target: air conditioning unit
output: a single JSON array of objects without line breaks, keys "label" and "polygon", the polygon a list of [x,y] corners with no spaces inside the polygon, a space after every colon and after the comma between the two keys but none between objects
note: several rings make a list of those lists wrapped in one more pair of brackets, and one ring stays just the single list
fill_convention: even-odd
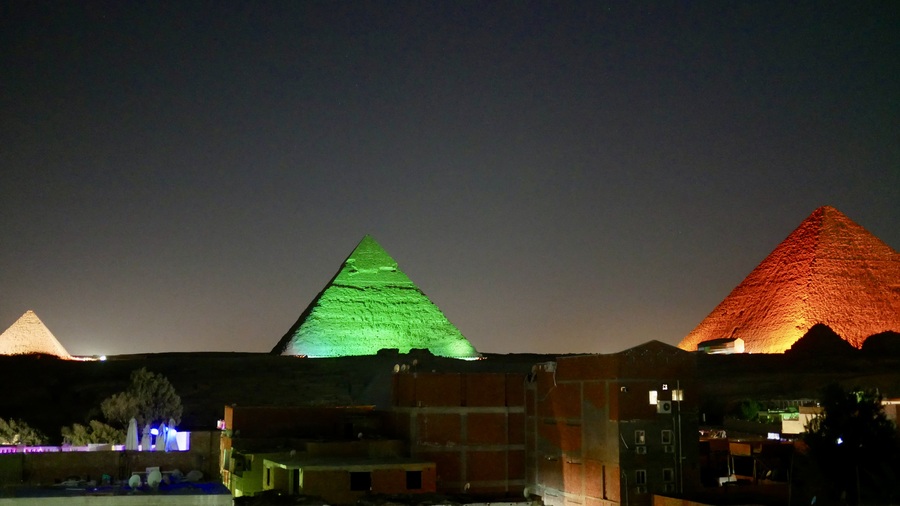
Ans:
[{"label": "air conditioning unit", "polygon": [[636,446],[636,454],[640,455],[644,455],[647,454],[647,450],[646,446]]},{"label": "air conditioning unit", "polygon": [[664,453],[674,453],[675,449],[674,445],[665,445],[664,448]]},{"label": "air conditioning unit", "polygon": [[667,492],[674,492],[675,490],[675,484],[671,483],[666,483],[664,487],[664,491]]},{"label": "air conditioning unit", "polygon": [[658,401],[657,406],[657,413],[662,414],[672,414],[672,402],[667,400],[663,401]]},{"label": "air conditioning unit", "polygon": [[556,366],[557,366],[556,362],[549,362],[541,364],[542,368],[545,372],[555,372],[556,370]]},{"label": "air conditioning unit", "polygon": [[637,486],[635,492],[638,494],[646,494],[647,492],[647,487],[645,486]]}]

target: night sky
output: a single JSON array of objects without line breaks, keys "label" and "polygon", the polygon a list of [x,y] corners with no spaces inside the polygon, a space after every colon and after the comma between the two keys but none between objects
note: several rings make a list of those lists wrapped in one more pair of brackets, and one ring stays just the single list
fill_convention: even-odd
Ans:
[{"label": "night sky", "polygon": [[270,351],[363,237],[369,232],[481,352],[614,352],[654,339],[675,345],[817,206],[833,205],[897,250],[900,244],[900,2],[248,2],[0,2],[0,332],[32,308],[72,354],[184,351]]}]

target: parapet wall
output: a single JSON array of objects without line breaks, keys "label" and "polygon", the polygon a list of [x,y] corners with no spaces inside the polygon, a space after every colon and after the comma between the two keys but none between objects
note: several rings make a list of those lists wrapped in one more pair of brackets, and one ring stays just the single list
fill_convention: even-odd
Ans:
[{"label": "parapet wall", "polygon": [[104,451],[0,454],[0,483],[4,486],[44,486],[59,483],[73,477],[84,480],[101,480],[103,475],[107,474],[114,480],[126,480],[134,472],[145,472],[148,467],[159,467],[163,470],[180,469],[184,474],[195,469],[203,472],[205,480],[218,478],[218,456],[220,432],[200,431],[191,433],[191,450],[182,452]]}]

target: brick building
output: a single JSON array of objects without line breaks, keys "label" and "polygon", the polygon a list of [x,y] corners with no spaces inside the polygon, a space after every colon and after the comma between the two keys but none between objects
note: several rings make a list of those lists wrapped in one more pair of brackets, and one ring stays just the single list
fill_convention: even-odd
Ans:
[{"label": "brick building", "polygon": [[693,490],[700,485],[697,467],[697,393],[695,387],[695,359],[690,353],[656,341],[652,341],[615,354],[562,357],[535,367],[526,384],[526,465],[528,480],[527,493],[541,497],[547,505],[581,504],[587,506],[620,504],[650,505],[652,494],[676,495]]},{"label": "brick building", "polygon": [[313,495],[335,504],[351,504],[366,494],[415,494],[435,491],[435,463],[407,457],[406,443],[384,437],[384,414],[373,410],[372,406],[332,407],[261,407],[225,406],[225,428],[221,441],[221,471],[223,482],[235,497],[255,495],[266,490],[277,490],[293,495]]},{"label": "brick building", "polygon": [[524,374],[506,373],[400,373],[394,375],[393,405],[390,409],[391,424],[397,432],[397,437],[408,442],[412,457],[435,462],[437,466],[437,491],[447,493],[469,492],[473,494],[520,497],[525,484],[524,458],[525,454]]}]

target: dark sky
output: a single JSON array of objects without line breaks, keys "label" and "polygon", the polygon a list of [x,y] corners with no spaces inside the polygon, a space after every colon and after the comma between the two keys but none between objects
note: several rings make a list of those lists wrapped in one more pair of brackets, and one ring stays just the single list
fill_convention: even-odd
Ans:
[{"label": "dark sky", "polygon": [[0,328],[32,308],[72,354],[180,351],[270,351],[364,235],[370,232],[481,352],[614,352],[653,339],[675,344],[697,325],[764,257],[819,205],[833,205],[897,250],[900,233],[900,2],[595,2],[42,2],[0,1]]}]

